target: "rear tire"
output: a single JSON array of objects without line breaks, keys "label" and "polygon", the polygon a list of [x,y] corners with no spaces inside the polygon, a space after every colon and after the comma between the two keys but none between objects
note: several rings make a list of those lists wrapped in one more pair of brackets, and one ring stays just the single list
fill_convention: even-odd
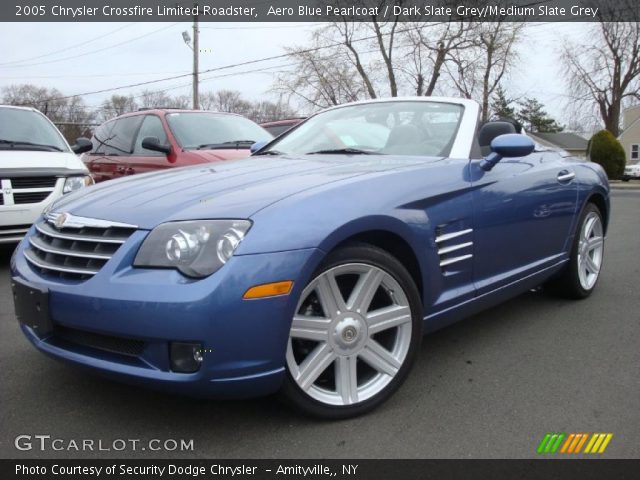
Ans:
[{"label": "rear tire", "polygon": [[301,294],[293,321],[287,351],[286,376],[281,392],[287,402],[307,414],[326,419],[339,419],[353,417],[371,411],[392,395],[404,381],[414,361],[422,337],[422,308],[419,294],[411,275],[397,259],[382,249],[364,243],[352,243],[336,250],[327,256]]},{"label": "rear tire", "polygon": [[596,287],[604,261],[604,229],[602,215],[598,207],[589,202],[584,209],[579,219],[577,229],[574,238],[569,263],[563,272],[545,285],[546,289],[552,293],[566,298],[581,299],[588,297]]}]

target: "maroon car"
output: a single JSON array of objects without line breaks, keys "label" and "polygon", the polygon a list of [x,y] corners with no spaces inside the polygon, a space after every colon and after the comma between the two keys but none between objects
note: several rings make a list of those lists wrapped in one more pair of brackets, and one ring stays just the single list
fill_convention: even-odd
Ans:
[{"label": "maroon car", "polygon": [[260,125],[275,137],[280,135],[301,122],[307,118],[305,117],[299,117],[295,118],[285,119],[280,120],[262,123]]},{"label": "maroon car", "polygon": [[260,141],[269,141],[274,137],[257,124],[239,115],[205,111],[166,109],[152,109],[123,115],[108,121],[97,128],[92,139],[93,147],[91,151],[83,155],[82,159],[97,182],[134,174],[189,165],[243,158],[249,156],[251,144]]}]

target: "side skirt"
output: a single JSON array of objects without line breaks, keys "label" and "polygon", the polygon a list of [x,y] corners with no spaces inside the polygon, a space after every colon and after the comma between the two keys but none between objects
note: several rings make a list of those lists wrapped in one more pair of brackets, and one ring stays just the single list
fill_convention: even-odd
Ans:
[{"label": "side skirt", "polygon": [[430,333],[506,301],[542,284],[565,266],[569,259],[565,259],[544,269],[534,273],[479,296],[465,301],[459,304],[433,314],[429,315],[424,318],[423,329],[424,333]]}]

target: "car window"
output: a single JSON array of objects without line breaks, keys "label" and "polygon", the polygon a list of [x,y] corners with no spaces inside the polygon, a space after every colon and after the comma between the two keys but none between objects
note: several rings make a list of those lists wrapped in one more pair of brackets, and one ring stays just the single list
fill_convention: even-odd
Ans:
[{"label": "car window", "polygon": [[166,156],[162,153],[149,150],[142,147],[142,142],[145,137],[158,137],[160,144],[167,144],[167,136],[160,118],[154,115],[146,115],[143,121],[137,136],[134,148],[134,154],[154,156]]},{"label": "car window", "polygon": [[[40,113],[30,110],[26,110],[14,108],[0,108],[0,144],[15,149],[16,145],[11,146],[13,142],[25,142],[29,144],[54,147],[52,149],[63,151],[70,151],[59,131]],[[29,148],[28,145],[23,145],[19,148]]]},{"label": "car window", "polygon": [[109,137],[110,132],[114,125],[115,121],[108,121],[97,128],[94,132],[94,134],[91,139],[93,146],[92,150],[89,154],[95,155],[106,154],[109,149],[108,145]]},{"label": "car window", "polygon": [[285,132],[290,129],[294,125],[275,125],[271,126],[266,126],[262,128],[264,128],[270,133],[275,136],[277,136]]},{"label": "car window", "polygon": [[184,113],[173,113],[166,115],[168,124],[181,147],[188,149],[195,149],[203,145],[219,144],[237,142],[247,142],[270,141],[273,137],[269,132],[250,120],[240,116],[207,112],[186,112]]},{"label": "car window", "polygon": [[94,154],[113,155],[128,155],[132,153],[134,137],[142,120],[142,116],[137,115],[113,120],[106,123],[97,129],[92,139]]},{"label": "car window", "polygon": [[290,154],[307,154],[333,150],[356,149],[370,153],[415,156],[447,156],[455,140],[464,109],[461,105],[439,102],[415,101],[394,101],[349,105],[325,111],[311,118],[294,130],[278,138],[270,145],[269,150]]}]

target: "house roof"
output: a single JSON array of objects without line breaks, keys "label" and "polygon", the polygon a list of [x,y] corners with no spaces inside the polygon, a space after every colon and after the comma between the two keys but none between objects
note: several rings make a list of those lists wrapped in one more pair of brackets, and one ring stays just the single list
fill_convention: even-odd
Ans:
[{"label": "house roof", "polygon": [[528,132],[530,136],[538,138],[546,142],[566,150],[586,150],[589,142],[584,138],[574,133],[568,132],[548,133],[536,132],[532,133]]}]

